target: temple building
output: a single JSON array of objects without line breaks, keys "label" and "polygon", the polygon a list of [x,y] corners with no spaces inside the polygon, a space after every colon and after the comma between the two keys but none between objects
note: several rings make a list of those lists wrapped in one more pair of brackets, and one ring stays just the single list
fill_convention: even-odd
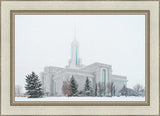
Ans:
[{"label": "temple building", "polygon": [[109,96],[110,93],[107,91],[109,91],[107,87],[110,82],[110,84],[112,83],[114,87],[115,91],[115,95],[119,95],[119,91],[125,86],[126,88],[127,84],[127,78],[126,76],[114,75],[112,73],[112,66],[107,64],[101,63],[96,62],[87,66],[85,66],[83,65],[79,55],[79,43],[76,38],[76,31],[75,29],[74,39],[72,43],[71,44],[71,57],[69,60],[68,64],[65,68],[49,66],[44,68],[44,71],[40,73],[41,80],[42,82],[42,86],[44,90],[44,93],[48,96],[64,96],[64,94],[62,90],[63,82],[65,81],[69,81],[72,76],[74,77],[78,85],[78,90],[83,92],[87,76],[88,77],[90,85],[94,92],[96,85],[98,90],[99,89],[97,85],[98,83],[102,83],[103,87],[106,87],[105,92],[104,94],[103,92],[103,96]]}]

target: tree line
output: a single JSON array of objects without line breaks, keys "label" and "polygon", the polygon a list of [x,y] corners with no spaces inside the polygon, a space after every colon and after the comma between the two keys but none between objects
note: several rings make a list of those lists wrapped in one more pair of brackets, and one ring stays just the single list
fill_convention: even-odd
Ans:
[{"label": "tree line", "polygon": [[107,83],[107,87],[105,84],[104,86],[102,82],[96,83],[94,89],[92,86],[91,88],[90,82],[88,77],[87,77],[84,85],[84,89],[82,90],[78,90],[78,85],[73,75],[72,76],[70,80],[71,81],[63,81],[62,90],[62,91],[65,97],[66,96],[102,96],[100,97],[105,96],[111,96],[115,95],[115,87],[113,83],[111,82],[112,83]]},{"label": "tree line", "polygon": [[[117,91],[113,82],[108,83],[105,85],[101,82],[96,83],[94,87],[91,86],[90,82],[88,77],[86,77],[86,80],[84,85],[84,89],[82,90],[78,90],[78,85],[73,75],[72,76],[70,80],[71,81],[63,81],[62,90],[64,96],[100,96],[98,97],[107,96],[115,96]],[[37,98],[42,97],[44,96],[44,92],[42,88],[42,84],[40,80],[39,79],[38,75],[37,75],[33,72],[30,74],[26,75],[26,82],[25,86],[26,92],[25,94],[30,98]],[[134,89],[128,88],[124,85],[122,89],[119,91],[117,92],[121,95],[119,96],[145,96],[145,89],[142,85],[138,84],[137,84],[132,88]],[[15,96],[22,96],[22,87],[18,85],[16,85],[15,88]]]},{"label": "tree line", "polygon": [[66,96],[92,96],[93,94],[93,89],[90,84],[89,78],[87,76],[86,81],[84,87],[84,91],[81,90],[80,92],[78,89],[78,85],[76,80],[75,79],[73,75],[72,76],[70,80],[71,81],[63,81],[62,90],[63,94]]}]

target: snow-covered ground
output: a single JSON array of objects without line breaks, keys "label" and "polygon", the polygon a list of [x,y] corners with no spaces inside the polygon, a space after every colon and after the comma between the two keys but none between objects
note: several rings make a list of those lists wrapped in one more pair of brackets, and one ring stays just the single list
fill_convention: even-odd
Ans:
[{"label": "snow-covered ground", "polygon": [[145,97],[140,97],[130,96],[128,97],[122,96],[118,97],[51,97],[39,98],[35,98],[19,97],[15,97],[15,101],[145,101]]}]

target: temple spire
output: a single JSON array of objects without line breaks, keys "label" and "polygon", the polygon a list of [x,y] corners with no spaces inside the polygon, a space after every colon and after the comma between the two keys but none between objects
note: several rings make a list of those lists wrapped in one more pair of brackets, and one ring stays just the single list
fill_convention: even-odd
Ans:
[{"label": "temple spire", "polygon": [[76,34],[76,24],[74,24],[74,38],[71,44],[71,60],[70,58],[68,68],[80,68],[81,66],[81,61],[79,57],[79,42],[77,41]]}]

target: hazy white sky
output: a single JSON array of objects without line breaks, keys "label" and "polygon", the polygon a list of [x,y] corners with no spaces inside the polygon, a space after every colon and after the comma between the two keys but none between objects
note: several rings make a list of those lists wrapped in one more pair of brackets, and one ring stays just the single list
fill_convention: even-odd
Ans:
[{"label": "hazy white sky", "polygon": [[74,24],[76,24],[76,37],[79,42],[80,58],[82,58],[82,64],[87,65],[97,62],[108,64],[112,65],[113,74],[127,76],[128,80],[128,87],[133,87],[136,83],[145,84],[145,15],[15,15],[15,35],[16,41],[15,46],[15,83],[24,87],[25,81],[25,75],[34,71],[38,74],[42,71],[45,66],[50,66],[65,67],[68,63],[68,61],[71,55],[71,43],[74,38]]}]

